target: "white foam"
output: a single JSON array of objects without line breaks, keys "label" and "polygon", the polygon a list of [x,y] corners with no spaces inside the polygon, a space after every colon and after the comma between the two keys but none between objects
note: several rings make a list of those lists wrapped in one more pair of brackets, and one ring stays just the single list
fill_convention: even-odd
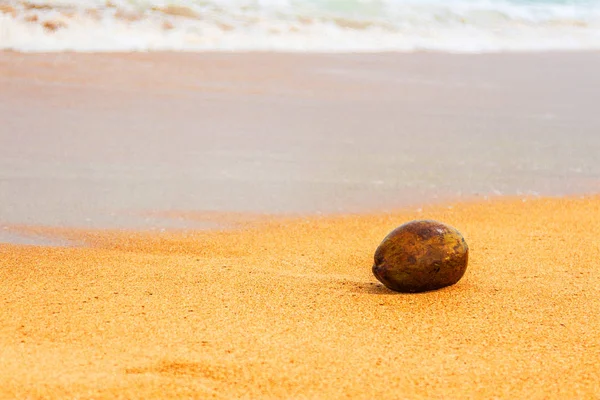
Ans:
[{"label": "white foam", "polygon": [[[478,52],[600,49],[600,1],[580,1],[575,4],[520,4],[503,1],[427,0],[347,1],[351,6],[332,8],[333,2],[278,0],[247,1],[237,0],[190,1],[182,0],[112,0],[109,7],[101,0],[37,0],[28,4],[46,4],[33,10],[24,3],[14,2],[8,4],[16,10],[0,12],[0,49],[37,52],[44,51],[78,51],[82,52],[175,50],[180,51],[295,51],[360,52],[425,50],[451,52]],[[155,8],[173,7],[165,12]]]}]

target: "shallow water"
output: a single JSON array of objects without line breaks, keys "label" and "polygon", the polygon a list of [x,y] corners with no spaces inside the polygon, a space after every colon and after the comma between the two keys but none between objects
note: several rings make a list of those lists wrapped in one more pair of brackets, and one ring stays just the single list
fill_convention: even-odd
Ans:
[{"label": "shallow water", "polygon": [[77,246],[79,244],[72,241],[62,240],[39,235],[23,235],[12,232],[10,230],[0,227],[0,243],[8,243],[20,245],[50,246],[55,247]]},{"label": "shallow water", "polygon": [[156,217],[155,212],[218,211],[281,213],[329,213],[395,209],[440,201],[502,195],[561,195],[599,192],[600,117],[596,109],[600,55],[590,53],[480,56],[417,54],[339,55],[215,54],[31,55],[0,52],[0,225],[20,224],[87,227],[130,227],[147,229],[207,227],[201,220]]}]

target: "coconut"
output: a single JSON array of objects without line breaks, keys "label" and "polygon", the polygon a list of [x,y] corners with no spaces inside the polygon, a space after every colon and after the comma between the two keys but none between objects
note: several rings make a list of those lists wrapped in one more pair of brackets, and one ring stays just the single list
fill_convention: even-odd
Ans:
[{"label": "coconut", "polygon": [[455,228],[434,220],[418,220],[406,223],[391,231],[383,240],[376,250],[372,270],[375,277],[389,289],[400,292],[420,292],[434,290],[455,284],[461,279],[467,268],[469,248],[460,232]]}]

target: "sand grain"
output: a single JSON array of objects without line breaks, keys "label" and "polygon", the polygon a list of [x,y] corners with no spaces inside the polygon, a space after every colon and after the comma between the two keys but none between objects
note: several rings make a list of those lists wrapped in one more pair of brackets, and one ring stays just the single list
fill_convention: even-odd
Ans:
[{"label": "sand grain", "polygon": [[[0,397],[59,398],[375,398],[596,398],[600,397],[599,274],[600,198],[579,199],[505,200],[430,208],[421,212],[270,220],[228,231],[149,234],[132,232],[40,230],[55,236],[84,240],[92,247],[64,248],[0,245],[0,359],[4,369],[0,379]],[[377,282],[370,272],[373,252],[385,234],[408,219],[437,218],[460,229],[470,246],[471,258],[466,275],[457,285],[438,291],[414,295],[393,294]]]}]

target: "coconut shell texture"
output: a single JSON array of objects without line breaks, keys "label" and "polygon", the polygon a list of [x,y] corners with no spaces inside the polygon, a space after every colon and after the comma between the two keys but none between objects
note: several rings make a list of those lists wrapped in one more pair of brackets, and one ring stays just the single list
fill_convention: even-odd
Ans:
[{"label": "coconut shell texture", "polygon": [[375,277],[389,289],[400,292],[420,292],[434,290],[455,284],[461,279],[466,270],[468,262],[468,246],[460,232],[456,229],[440,222],[431,220],[418,220],[406,223],[395,229],[386,236],[376,250],[372,270]]}]

